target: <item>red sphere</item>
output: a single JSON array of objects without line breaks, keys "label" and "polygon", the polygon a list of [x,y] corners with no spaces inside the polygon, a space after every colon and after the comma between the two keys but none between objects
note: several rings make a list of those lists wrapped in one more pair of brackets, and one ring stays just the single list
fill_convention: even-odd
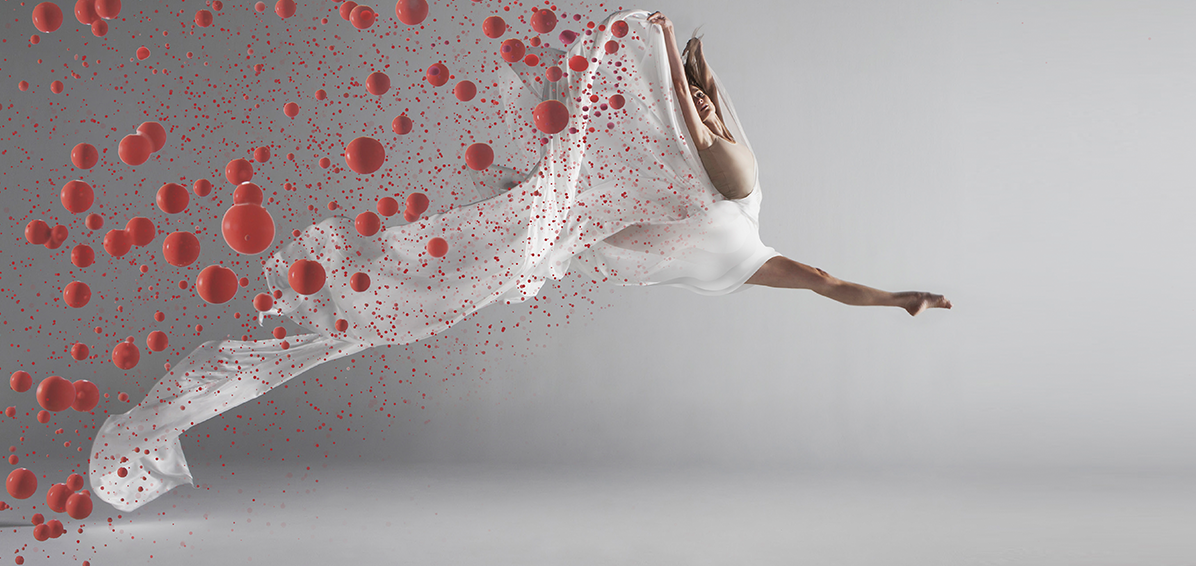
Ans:
[{"label": "red sphere", "polygon": [[410,132],[413,126],[413,124],[409,117],[405,115],[401,115],[392,120],[392,130],[397,134],[404,135]]},{"label": "red sphere", "polygon": [[377,214],[367,211],[358,215],[355,220],[355,226],[359,234],[366,237],[375,235],[380,230],[381,222]]},{"label": "red sphere", "polygon": [[72,383],[60,376],[49,376],[40,383],[36,392],[37,401],[46,411],[57,412],[70,408],[74,401],[76,393]]},{"label": "red sphere", "polygon": [[500,52],[501,56],[505,61],[513,63],[521,60],[525,56],[526,49],[522,41],[518,39],[513,38],[504,41],[500,47]]},{"label": "red sphere", "polygon": [[102,228],[104,223],[103,217],[101,215],[94,213],[87,215],[85,223],[87,227],[91,230],[98,230]]},{"label": "red sphere", "polygon": [[477,88],[473,82],[466,80],[462,80],[454,87],[454,94],[457,99],[461,101],[470,101],[476,96]]},{"label": "red sphere", "polygon": [[448,252],[448,244],[446,240],[438,237],[429,240],[427,247],[428,254],[434,257],[443,257]]},{"label": "red sphere", "polygon": [[229,162],[226,166],[225,172],[226,178],[229,182],[238,185],[252,180],[254,173],[253,165],[247,160],[239,158]]},{"label": "red sphere", "polygon": [[73,491],[77,491],[84,486],[84,479],[79,473],[73,473],[68,476],[66,483],[69,488]]},{"label": "red sphere", "polygon": [[273,297],[265,293],[260,293],[254,297],[253,303],[255,310],[262,312],[270,310],[273,306]]},{"label": "red sphere", "polygon": [[36,220],[30,221],[26,228],[25,233],[27,240],[31,243],[37,245],[42,245],[49,241],[51,236],[51,228],[47,223],[37,218]]},{"label": "red sphere", "polygon": [[362,292],[368,289],[371,281],[367,273],[357,272],[352,275],[350,279],[350,285],[353,290],[358,292]]},{"label": "red sphere", "polygon": [[350,13],[349,22],[357,29],[367,29],[373,25],[377,17],[375,12],[369,6],[359,5],[353,8]]},{"label": "red sphere", "polygon": [[167,140],[166,132],[163,126],[157,122],[143,122],[137,129],[138,132],[150,138],[152,145],[152,152],[157,152],[163,148]]},{"label": "red sphere", "polygon": [[618,51],[619,47],[619,43],[613,40],[608,40],[604,45],[604,49],[606,54],[612,54]]},{"label": "red sphere", "polygon": [[311,295],[319,291],[324,287],[326,276],[323,266],[319,262],[308,260],[298,260],[290,266],[288,274],[288,281],[293,290],[302,295]]},{"label": "red sphere", "polygon": [[156,235],[156,229],[153,223],[149,218],[141,217],[133,217],[127,223],[125,229],[131,236],[133,245],[143,247],[152,242]]},{"label": "red sphere", "polygon": [[193,192],[200,197],[206,197],[212,191],[212,185],[210,181],[206,179],[198,179],[193,184]]},{"label": "red sphere", "polygon": [[11,472],[7,477],[6,486],[9,495],[17,499],[26,499],[32,496],[37,490],[37,478],[35,474],[26,468],[19,468]]},{"label": "red sphere", "polygon": [[211,11],[205,9],[201,9],[196,12],[194,19],[194,23],[199,27],[208,27],[212,25],[213,21],[213,15]]},{"label": "red sphere", "polygon": [[152,331],[147,337],[147,346],[150,351],[155,352],[161,351],[168,347],[168,337],[163,331]]},{"label": "red sphere", "polygon": [[408,210],[418,215],[426,211],[430,203],[428,197],[422,193],[417,192],[409,195],[406,201],[406,206]]},{"label": "red sphere", "polygon": [[214,304],[221,304],[231,300],[236,293],[238,286],[238,278],[232,270],[218,265],[210,265],[200,272],[196,280],[196,288],[198,293],[206,302]]},{"label": "red sphere", "polygon": [[279,16],[284,19],[291,17],[296,13],[296,3],[292,0],[278,0],[275,5],[274,11]]},{"label": "red sphere", "polygon": [[190,232],[179,231],[170,234],[163,241],[163,256],[169,264],[180,267],[189,265],[197,259],[202,249],[197,238]]},{"label": "red sphere", "polygon": [[17,392],[27,392],[32,386],[32,378],[30,374],[24,371],[15,371],[10,378],[10,387]]},{"label": "red sphere", "polygon": [[358,137],[350,142],[345,150],[344,155],[349,167],[358,174],[369,174],[378,170],[386,160],[385,150],[380,142],[370,137]]},{"label": "red sphere", "polygon": [[271,216],[265,208],[257,204],[251,203],[244,203],[235,205],[228,209],[222,220],[222,234],[227,244],[241,254],[252,255],[260,253],[269,247],[273,241],[275,233],[275,226]]},{"label": "red sphere", "polygon": [[89,286],[85,283],[78,281],[73,281],[66,286],[63,292],[64,300],[69,307],[76,308],[82,308],[89,302],[91,294]]},{"label": "red sphere", "polygon": [[425,73],[425,79],[434,86],[439,87],[447,83],[449,79],[449,70],[444,64],[439,62],[430,66]]},{"label": "red sphere", "polygon": [[87,345],[80,343],[76,343],[71,346],[70,351],[71,357],[76,360],[83,360],[89,357],[90,353],[90,349]]},{"label": "red sphere", "polygon": [[533,29],[538,33],[549,33],[554,29],[557,23],[557,17],[553,11],[546,9],[541,9],[536,11],[532,17],[531,24]]},{"label": "red sphere", "polygon": [[489,145],[482,143],[476,143],[469,146],[465,153],[465,158],[467,166],[476,171],[484,170],[492,164],[494,160],[494,153],[492,149]]},{"label": "red sphere", "polygon": [[499,16],[490,16],[485,19],[483,23],[483,31],[486,36],[492,39],[500,38],[505,33],[507,26],[504,19]]},{"label": "red sphere", "polygon": [[560,132],[568,126],[570,117],[568,109],[564,104],[557,100],[548,100],[538,104],[533,111],[533,117],[536,127],[543,132],[549,134],[555,134]]},{"label": "red sphere", "polygon": [[345,1],[347,2],[342,3],[338,10],[339,13],[342,18],[347,21],[349,20],[352,10],[357,6],[356,2],[349,0]]},{"label": "red sphere", "polygon": [[61,25],[63,21],[63,15],[61,10],[54,2],[43,2],[34,7],[32,15],[32,20],[35,27],[40,31],[44,33],[48,33],[56,31]]},{"label": "red sphere", "polygon": [[559,66],[554,65],[548,68],[545,72],[546,76],[550,81],[555,82],[559,80],[563,75],[563,73]]},{"label": "red sphere", "polygon": [[271,156],[271,152],[269,147],[264,146],[254,149],[254,160],[260,163],[267,162]]},{"label": "red sphere", "polygon": [[233,204],[250,204],[261,205],[264,199],[263,191],[256,184],[249,182],[240,184],[233,192]]},{"label": "red sphere", "polygon": [[63,225],[60,224],[55,226],[51,229],[50,241],[43,245],[50,249],[56,249],[66,240],[69,235],[69,230]]},{"label": "red sphere", "polygon": [[615,37],[620,38],[625,37],[629,30],[628,24],[624,21],[615,21],[611,26],[610,29],[612,33]]},{"label": "red sphere", "polygon": [[90,25],[99,18],[95,10],[95,0],[77,0],[75,6],[75,14],[77,19],[81,24]]},{"label": "red sphere", "polygon": [[89,169],[95,166],[98,161],[98,151],[93,145],[86,143],[79,143],[72,149],[71,156],[72,163],[76,168],[83,169]]},{"label": "red sphere", "polygon": [[158,190],[156,198],[157,203],[160,209],[169,214],[175,214],[184,211],[189,203],[189,193],[185,188],[176,183],[166,183]]},{"label": "red sphere", "polygon": [[88,267],[94,263],[95,255],[94,250],[88,244],[77,244],[72,250],[71,257],[71,261],[76,267],[83,268]]},{"label": "red sphere", "polygon": [[87,380],[80,380],[74,381],[75,397],[72,404],[73,409],[80,412],[88,412],[94,409],[98,403],[100,396],[98,388],[95,384]]},{"label": "red sphere", "polygon": [[406,25],[417,25],[423,22],[428,15],[429,7],[426,0],[398,0],[395,9],[398,19]]},{"label": "red sphere", "polygon": [[87,211],[93,203],[94,199],[94,193],[92,187],[86,182],[79,180],[73,180],[68,182],[62,187],[60,196],[63,206],[73,214],[77,214]]},{"label": "red sphere", "polygon": [[380,215],[388,217],[392,216],[398,212],[398,203],[393,197],[382,197],[377,204],[377,210]]},{"label": "red sphere", "polygon": [[617,110],[622,108],[625,104],[625,99],[623,95],[619,94],[615,94],[610,97],[608,101],[610,108]]},{"label": "red sphere", "polygon": [[120,257],[128,253],[132,246],[132,236],[125,231],[112,229],[106,234],[103,240],[103,246],[108,253],[114,257]]},{"label": "red sphere", "polygon": [[142,134],[131,134],[124,137],[119,144],[118,149],[118,154],[121,160],[131,166],[137,166],[146,162],[152,152],[153,143],[150,138]]},{"label": "red sphere", "polygon": [[112,19],[117,18],[121,10],[121,0],[96,0],[95,8],[98,16],[105,19]]},{"label": "red sphere", "polygon": [[95,37],[104,37],[108,31],[108,25],[106,21],[99,19],[93,21],[91,25],[92,32]]},{"label": "red sphere", "polygon": [[65,509],[67,514],[71,517],[77,520],[83,520],[90,516],[93,509],[93,505],[89,493],[85,491],[83,492],[75,493],[69,496],[66,502]]},{"label": "red sphere", "polygon": [[570,69],[577,72],[585,71],[589,66],[589,62],[587,58],[583,56],[578,55],[570,58],[569,63]]},{"label": "red sphere", "polygon": [[380,95],[384,94],[390,89],[391,83],[389,76],[382,72],[372,72],[367,78],[366,85],[369,93],[375,95]]},{"label": "red sphere", "polygon": [[289,102],[284,105],[283,109],[285,115],[293,119],[297,115],[299,111],[299,106],[293,102]]},{"label": "red sphere", "polygon": [[112,355],[112,359],[115,365],[124,370],[129,370],[135,367],[139,362],[140,356],[140,352],[136,345],[126,341],[122,341],[115,346]]},{"label": "red sphere", "polygon": [[65,512],[65,507],[67,499],[72,493],[65,483],[53,484],[47,491],[46,496],[46,504],[51,510],[57,513],[61,513]]}]

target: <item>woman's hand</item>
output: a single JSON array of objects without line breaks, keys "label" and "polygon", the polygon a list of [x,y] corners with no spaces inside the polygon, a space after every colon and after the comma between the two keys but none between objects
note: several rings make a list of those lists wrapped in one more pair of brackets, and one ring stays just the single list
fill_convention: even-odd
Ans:
[{"label": "woman's hand", "polygon": [[669,18],[658,11],[651,13],[646,21],[650,24],[659,24],[664,32],[671,35],[674,31],[673,24]]}]

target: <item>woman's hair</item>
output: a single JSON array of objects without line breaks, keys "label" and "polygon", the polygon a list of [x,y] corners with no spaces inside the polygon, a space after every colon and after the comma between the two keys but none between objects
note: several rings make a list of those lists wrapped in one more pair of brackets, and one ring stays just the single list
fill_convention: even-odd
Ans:
[{"label": "woman's hair", "polygon": [[737,143],[724,122],[718,100],[717,87],[710,67],[706,61],[703,50],[702,37],[696,34],[700,26],[694,32],[682,53],[684,68],[688,83],[699,88],[704,92],[715,109],[722,130],[721,135],[732,142]]}]

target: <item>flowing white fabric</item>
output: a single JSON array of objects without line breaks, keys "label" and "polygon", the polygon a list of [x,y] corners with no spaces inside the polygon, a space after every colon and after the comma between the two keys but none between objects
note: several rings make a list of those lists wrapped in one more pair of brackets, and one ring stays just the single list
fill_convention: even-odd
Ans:
[{"label": "flowing white fabric", "polygon": [[[673,89],[664,35],[658,26],[647,24],[647,10],[612,13],[591,36],[583,36],[567,51],[541,50],[564,70],[573,56],[585,57],[590,67],[553,82],[542,79],[543,68],[516,63],[500,69],[506,125],[513,139],[539,160],[525,178],[474,177],[484,200],[363,237],[356,232],[353,219],[335,216],[311,226],[264,264],[268,290],[282,292],[273,309],[258,316],[285,316],[312,332],[284,339],[207,341],[176,365],[130,412],[110,417],[98,431],[89,463],[93,493],[120,510],[132,510],[192,479],[177,437],[187,429],[250,400],[317,365],[380,345],[412,343],[443,331],[475,311],[501,300],[510,305],[534,297],[548,278],[562,279],[571,267],[602,283],[617,285],[670,285],[711,296],[744,290],[744,282],[777,251],[762,244],[757,233],[761,194],[759,180],[748,198],[729,202],[714,188],[692,143]],[[570,111],[570,126],[559,134],[527,136],[534,106],[548,97],[562,101]],[[299,296],[288,284],[288,267],[298,259],[318,260],[328,273],[325,287],[313,295]],[[734,138],[752,147],[739,122],[725,86],[714,74],[724,119]],[[431,258],[425,246],[435,236],[449,241],[448,255]],[[349,287],[350,276],[358,271],[370,275],[371,287],[360,294]],[[599,107],[615,94],[623,94],[627,104],[620,112]],[[624,38],[613,38],[609,25],[623,19],[631,28]],[[619,50],[609,55],[603,47],[610,39],[619,42]],[[345,332],[335,330],[338,319],[348,323]],[[515,185],[496,195],[495,185]],[[496,172],[510,174],[514,168],[498,166]]]}]

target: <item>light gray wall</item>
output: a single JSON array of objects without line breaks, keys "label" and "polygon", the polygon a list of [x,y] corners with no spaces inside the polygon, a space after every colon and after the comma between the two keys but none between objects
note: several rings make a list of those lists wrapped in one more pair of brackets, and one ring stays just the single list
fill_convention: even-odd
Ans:
[{"label": "light gray wall", "polygon": [[[744,2],[739,9],[701,1],[653,3],[675,22],[681,43],[702,23],[709,60],[730,89],[761,166],[763,240],[786,255],[845,279],[892,291],[925,290],[946,294],[956,307],[911,318],[901,309],[848,307],[804,291],[761,288],[714,299],[675,289],[589,289],[573,277],[545,288],[537,305],[494,306],[429,342],[374,351],[313,371],[328,386],[277,390],[241,412],[260,426],[228,415],[196,428],[185,444],[190,458],[288,459],[300,465],[346,459],[764,464],[816,466],[1137,469],[1189,467],[1196,463],[1191,350],[1195,230],[1187,220],[1196,205],[1188,165],[1193,147],[1194,8],[1183,2]],[[63,213],[56,196],[62,181],[26,160],[13,144],[62,166],[75,142],[110,134],[109,147],[146,118],[127,100],[101,127],[78,120],[118,109],[111,94],[87,94],[88,83],[75,80],[57,133],[11,137],[5,157],[3,286],[28,300],[2,305],[7,343],[21,343],[3,354],[3,375],[37,361],[35,376],[76,371],[114,393],[154,382],[164,361],[176,361],[204,340],[244,333],[226,314],[249,311],[246,292],[235,310],[203,306],[198,299],[140,302],[124,291],[131,329],[101,339],[56,305],[33,317],[44,331],[55,316],[101,355],[77,371],[46,355],[63,352],[73,338],[26,333],[33,282],[62,286],[77,228],[59,256],[23,242],[28,219]],[[13,7],[4,113],[48,98],[49,64],[35,65],[31,55],[68,61],[67,42],[26,47],[29,7]],[[142,346],[154,309],[182,305],[209,315],[203,337],[171,333],[172,354],[145,355],[138,369],[123,376],[107,358],[113,342],[133,333]],[[242,147],[185,153],[182,162],[137,168],[143,194],[170,180],[208,175],[271,133],[232,124],[221,133]],[[249,30],[227,45],[177,35],[178,24],[166,18],[115,25],[109,41],[126,60],[136,46],[164,38],[128,37],[130,30],[169,29],[175,55],[203,44],[208,55],[243,56]],[[233,258],[219,240],[218,222],[232,189],[222,184],[223,206],[210,205],[202,265]],[[384,388],[390,400],[410,399],[393,418],[360,415],[361,405]],[[145,199],[129,197],[129,214],[110,196],[107,229],[138,213],[163,218]],[[34,423],[22,450],[43,446],[59,459],[61,440]],[[97,290],[138,279],[125,260],[119,278],[90,276]],[[446,160],[452,157],[473,123],[443,134]],[[260,268],[251,260],[236,267],[257,292]],[[280,234],[309,224],[315,214],[280,221]],[[357,117],[388,128],[393,110]],[[102,184],[110,194],[131,188],[111,173]],[[349,66],[370,44],[358,41],[342,59]],[[24,77],[44,94],[19,93],[14,85]],[[498,10],[488,3],[468,7],[478,19]],[[322,205],[332,198],[322,193],[292,206]],[[306,99],[319,85],[297,76]],[[278,172],[267,193],[296,176]],[[31,418],[2,425],[11,437]],[[263,104],[262,114],[278,120],[282,113]],[[582,3],[557,3],[570,16]],[[354,31],[342,21],[334,32],[346,37]],[[418,75],[435,58],[411,63]],[[227,75],[192,65],[188,73]],[[332,13],[323,4],[299,15]],[[263,78],[286,77],[280,66]],[[588,15],[599,22],[610,6]]]}]

